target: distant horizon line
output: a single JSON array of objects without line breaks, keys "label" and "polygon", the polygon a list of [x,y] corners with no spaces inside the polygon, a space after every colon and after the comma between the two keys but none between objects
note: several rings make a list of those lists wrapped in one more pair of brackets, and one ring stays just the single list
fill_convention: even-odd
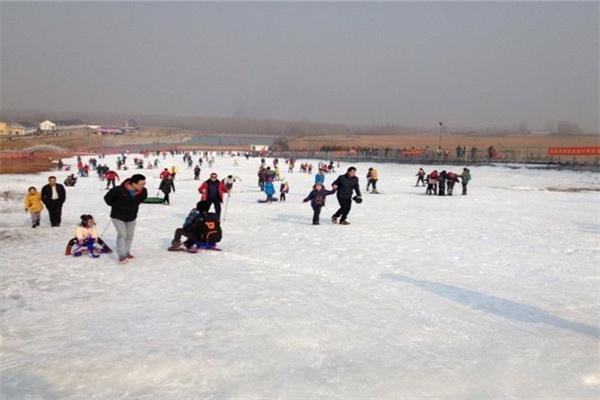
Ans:
[{"label": "distant horizon line", "polygon": [[[432,121],[432,125],[407,125],[397,122],[377,122],[357,124],[353,123],[316,120],[306,118],[302,119],[286,119],[229,115],[225,116],[210,116],[182,114],[174,115],[139,112],[128,113],[124,112],[96,111],[79,111],[20,109],[0,108],[0,119],[9,122],[18,122],[17,119],[25,120],[30,119],[54,119],[61,120],[75,118],[106,118],[110,119],[119,118],[129,119],[144,118],[189,120],[195,119],[208,120],[238,120],[256,123],[264,122],[265,123],[297,125],[302,124],[334,128],[335,127],[349,130],[393,128],[422,133],[428,131],[433,134],[439,132],[440,122],[445,133],[455,132],[460,133],[490,133],[495,130],[501,133],[516,133],[547,132],[551,134],[561,134],[548,129],[528,127],[529,123],[525,122],[516,122],[513,126],[507,125],[483,125],[475,126],[451,124],[438,120]],[[543,125],[551,123],[557,129],[559,124],[571,124],[578,127],[578,122],[566,120],[544,121]],[[575,134],[590,135],[600,135],[600,129],[596,132],[581,130]],[[520,125],[525,125],[525,129],[521,129]],[[17,117],[10,117],[11,113]]]}]

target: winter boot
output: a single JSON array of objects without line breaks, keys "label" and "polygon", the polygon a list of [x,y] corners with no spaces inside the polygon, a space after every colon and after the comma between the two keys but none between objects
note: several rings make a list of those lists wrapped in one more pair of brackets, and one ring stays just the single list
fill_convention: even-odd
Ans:
[{"label": "winter boot", "polygon": [[338,224],[338,217],[332,216],[331,220],[333,224]]},{"label": "winter boot", "polygon": [[171,243],[171,247],[168,248],[169,251],[177,251],[181,250],[182,243],[181,242],[177,240],[173,240]]},{"label": "winter boot", "polygon": [[341,225],[350,225],[350,222],[349,222],[345,220],[341,221],[338,223]]}]

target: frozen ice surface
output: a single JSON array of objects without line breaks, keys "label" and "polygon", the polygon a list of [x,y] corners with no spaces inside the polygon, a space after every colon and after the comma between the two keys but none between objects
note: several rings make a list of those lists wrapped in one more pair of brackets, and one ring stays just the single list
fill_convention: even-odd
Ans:
[{"label": "frozen ice surface", "polygon": [[[92,213],[101,232],[108,222],[109,208],[103,203],[103,186],[96,177],[80,178],[76,187],[68,189],[61,228],[50,228],[45,210],[40,228],[32,229],[21,202],[28,185],[41,187],[52,173],[64,179],[66,172],[0,176],[4,196],[0,201],[1,304],[0,309],[0,399],[575,399],[600,399],[600,192],[550,192],[545,188],[600,187],[600,175],[586,172],[552,171],[473,166],[468,196],[430,197],[414,185],[417,166],[358,163],[363,192],[366,170],[371,164],[379,169],[381,195],[363,193],[364,203],[352,207],[349,226],[334,226],[329,220],[337,205],[334,195],[328,198],[320,226],[311,226],[311,206],[299,202],[309,192],[313,176],[284,172],[292,190],[286,203],[260,204],[256,178],[259,159],[241,159],[237,168],[229,157],[217,158],[214,168],[203,165],[202,179],[213,169],[223,176],[232,173],[244,179],[235,185],[223,226],[222,252],[176,253],[166,252],[174,231],[198,200],[197,183],[179,157],[167,158],[160,167],[179,165],[171,206],[141,205],[133,250],[137,260],[119,266],[112,254],[95,259],[64,257],[64,248],[82,213]],[[142,170],[148,178],[149,195],[156,195],[159,170]],[[114,248],[115,230],[110,224],[102,236]],[[106,156],[112,168],[117,156]],[[118,171],[122,177],[139,171]]]}]

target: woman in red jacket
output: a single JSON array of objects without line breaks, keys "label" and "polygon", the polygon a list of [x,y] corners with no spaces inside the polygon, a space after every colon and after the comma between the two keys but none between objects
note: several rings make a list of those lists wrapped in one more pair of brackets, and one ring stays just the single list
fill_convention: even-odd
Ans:
[{"label": "woman in red jacket", "polygon": [[198,190],[201,195],[201,201],[206,201],[213,205],[218,219],[220,220],[221,208],[221,204],[223,200],[225,193],[228,193],[227,187],[218,179],[217,174],[212,172],[209,179],[202,183]]}]

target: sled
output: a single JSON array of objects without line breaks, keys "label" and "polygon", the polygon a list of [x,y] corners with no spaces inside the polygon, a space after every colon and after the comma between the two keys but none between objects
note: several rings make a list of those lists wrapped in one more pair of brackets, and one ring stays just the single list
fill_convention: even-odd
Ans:
[{"label": "sled", "polygon": [[[95,248],[101,253],[112,253],[112,249],[100,238],[96,238]],[[65,251],[65,256],[69,256],[73,255],[72,248],[77,244],[78,240],[77,238],[73,238],[68,241]],[[88,252],[86,247],[81,248],[83,254]]]},{"label": "sled", "polygon": [[[265,199],[260,199],[256,201],[259,203],[267,203],[269,202]],[[273,198],[272,201],[273,202],[277,202],[278,200],[277,198]]]},{"label": "sled", "polygon": [[143,203],[148,204],[162,204],[164,201],[164,199],[160,197],[147,197],[143,202]]}]

